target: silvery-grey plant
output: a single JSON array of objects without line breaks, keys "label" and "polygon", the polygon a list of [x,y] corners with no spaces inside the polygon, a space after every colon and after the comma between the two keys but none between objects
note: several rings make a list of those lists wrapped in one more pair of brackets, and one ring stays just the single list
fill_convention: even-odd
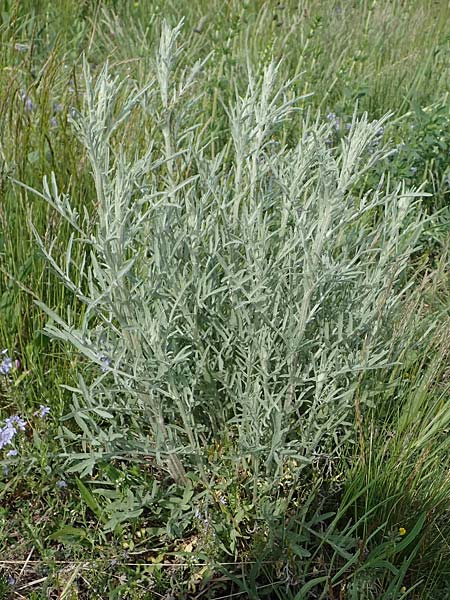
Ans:
[{"label": "silvery-grey plant", "polygon": [[[384,184],[356,198],[352,191],[368,169],[388,151],[374,148],[372,142],[386,119],[370,122],[366,116],[354,120],[339,149],[327,146],[332,125],[305,116],[300,139],[288,147],[279,133],[299,104],[289,83],[277,82],[278,65],[270,63],[259,78],[248,68],[248,90],[227,108],[230,138],[219,153],[211,154],[206,115],[196,112],[197,123],[190,122],[201,87],[198,75],[208,76],[203,62],[188,72],[178,70],[180,25],[173,30],[163,23],[153,80],[141,91],[130,82],[114,79],[106,65],[95,80],[84,63],[85,90],[83,110],[72,119],[74,131],[87,153],[95,185],[94,209],[78,215],[69,198],[58,190],[55,177],[45,178],[41,195],[74,229],[64,257],[58,261],[34,229],[35,237],[49,265],[85,307],[76,323],[73,313],[66,317],[39,303],[50,318],[45,331],[53,338],[68,342],[99,370],[89,383],[79,372],[70,415],[82,429],[80,453],[66,452],[74,470],[91,473],[96,461],[119,456],[137,458],[154,456],[176,482],[185,482],[187,470],[195,469],[207,479],[207,446],[227,440],[235,461],[253,475],[255,500],[259,475],[280,478],[287,460],[299,469],[322,456],[332,458],[345,440],[355,438],[354,412],[362,376],[396,359],[389,352],[390,326],[409,287],[406,270],[411,253],[416,250],[422,222],[415,194],[401,187],[386,193]],[[136,159],[138,144],[120,135],[120,125],[139,122],[145,141],[152,134],[147,150]],[[74,244],[81,246],[81,260],[72,260]],[[63,427],[66,436],[76,440],[76,434]]]}]

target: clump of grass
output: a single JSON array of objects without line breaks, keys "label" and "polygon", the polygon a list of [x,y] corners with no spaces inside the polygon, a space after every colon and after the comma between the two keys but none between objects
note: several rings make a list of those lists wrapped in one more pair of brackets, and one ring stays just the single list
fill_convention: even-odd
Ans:
[{"label": "clump of grass", "polygon": [[[357,527],[363,560],[353,577],[355,589],[367,597],[401,597],[402,592],[411,597],[435,598],[442,581],[446,578],[448,546],[444,540],[448,539],[447,521],[449,485],[448,466],[449,447],[446,433],[450,419],[450,413],[446,404],[449,386],[447,370],[448,354],[448,319],[444,318],[419,360],[411,355],[411,345],[406,342],[401,363],[392,370],[389,383],[383,382],[383,389],[374,395],[378,399],[365,423],[365,445],[360,444],[346,480],[342,506],[347,509],[340,514],[345,522],[350,512]],[[376,577],[367,577],[367,570],[386,559],[391,563],[392,567]],[[403,339],[412,333],[410,324],[403,333]]]}]

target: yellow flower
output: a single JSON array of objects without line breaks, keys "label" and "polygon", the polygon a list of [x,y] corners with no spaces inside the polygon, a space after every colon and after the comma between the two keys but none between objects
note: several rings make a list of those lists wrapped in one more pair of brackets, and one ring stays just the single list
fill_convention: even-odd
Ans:
[{"label": "yellow flower", "polygon": [[407,588],[405,587],[407,586],[403,586],[400,588],[400,592],[403,593],[405,593]]},{"label": "yellow flower", "polygon": [[400,536],[404,536],[406,533],[406,529],[404,527],[400,527],[398,531],[398,532]]}]

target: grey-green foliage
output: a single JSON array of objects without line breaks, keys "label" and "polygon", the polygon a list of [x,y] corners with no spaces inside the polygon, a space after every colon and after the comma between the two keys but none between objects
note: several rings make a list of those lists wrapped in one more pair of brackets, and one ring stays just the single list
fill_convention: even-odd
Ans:
[{"label": "grey-green foliage", "polygon": [[[83,430],[83,452],[71,459],[88,458],[78,470],[89,471],[98,457],[130,453],[155,454],[177,481],[184,481],[186,467],[204,470],[207,444],[224,439],[255,476],[263,471],[275,477],[288,456],[302,465],[324,455],[333,457],[344,440],[356,437],[353,424],[355,398],[362,375],[394,359],[389,354],[390,324],[409,285],[404,270],[417,242],[421,221],[415,194],[399,187],[386,195],[384,184],[358,199],[351,194],[357,181],[387,150],[373,151],[373,142],[383,121],[355,120],[339,149],[329,147],[330,125],[305,117],[301,139],[287,147],[279,131],[299,106],[289,83],[277,82],[278,65],[270,63],[259,78],[248,68],[248,91],[228,107],[229,141],[220,152],[212,153],[205,114],[193,125],[188,114],[195,114],[196,78],[202,69],[198,63],[191,72],[177,72],[179,30],[164,25],[152,79],[146,89],[136,90],[131,82],[113,79],[106,65],[95,80],[85,64],[85,109],[73,118],[73,127],[91,163],[97,199],[94,214],[76,215],[67,197],[60,195],[54,178],[44,181],[43,197],[75,228],[65,257],[58,262],[36,232],[37,241],[50,264],[86,308],[77,324],[69,314],[66,319],[41,305],[51,318],[46,330],[50,336],[70,343],[96,367],[98,374],[88,385],[80,374],[71,414]],[[155,139],[138,160],[135,145],[126,137],[113,137],[132,122]],[[76,264],[71,260],[73,244],[82,244],[85,258]]]}]

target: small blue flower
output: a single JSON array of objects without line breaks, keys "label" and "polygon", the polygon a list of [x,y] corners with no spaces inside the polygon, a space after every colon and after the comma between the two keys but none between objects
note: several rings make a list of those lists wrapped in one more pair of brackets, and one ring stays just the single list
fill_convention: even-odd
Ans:
[{"label": "small blue flower", "polygon": [[24,431],[26,427],[26,422],[20,416],[16,415],[13,415],[4,420],[7,427],[12,427],[16,426],[22,431]]},{"label": "small blue flower", "polygon": [[40,418],[44,418],[50,413],[50,409],[48,406],[40,405],[40,406],[39,410],[34,413],[34,416],[39,416]]},{"label": "small blue flower", "polygon": [[33,103],[31,99],[26,93],[24,90],[21,94],[21,98],[24,104],[25,109],[27,112],[31,112],[35,109],[35,105]]},{"label": "small blue flower", "polygon": [[5,375],[7,375],[9,372],[13,367],[13,363],[11,358],[7,355],[8,351],[7,349],[3,349],[0,354],[4,356],[3,360],[0,364],[0,374]]},{"label": "small blue flower", "polygon": [[7,465],[3,465],[2,470],[2,472],[5,477],[8,476],[9,472],[9,467]]},{"label": "small blue flower", "polygon": [[16,434],[18,430],[24,431],[26,427],[26,423],[19,415],[14,415],[5,419],[5,424],[0,430],[0,449],[7,445],[11,444],[12,441]]},{"label": "small blue flower", "polygon": [[61,480],[56,483],[56,486],[61,489],[67,487],[67,485],[66,481],[62,480]]},{"label": "small blue flower", "polygon": [[12,368],[12,359],[8,357],[6,357],[2,362],[0,365],[0,373],[4,375],[8,374],[9,372]]},{"label": "small blue flower", "polygon": [[104,355],[100,355],[99,359],[103,364],[101,367],[101,371],[104,372],[108,372],[109,368],[111,367],[112,361],[110,358]]},{"label": "small blue flower", "polygon": [[15,449],[11,449],[13,450],[9,450],[6,454],[7,457],[11,457],[16,456],[18,455],[18,451]]},{"label": "small blue flower", "polygon": [[335,113],[333,112],[331,112],[326,115],[326,119],[331,122],[332,122],[335,129],[337,132],[340,128],[340,123],[339,119]]},{"label": "small blue flower", "polygon": [[417,172],[417,167],[414,166],[410,168],[411,173],[414,174]]},{"label": "small blue flower", "polygon": [[16,431],[14,427],[10,425],[5,425],[4,427],[0,429],[0,449],[10,444],[16,434]]},{"label": "small blue flower", "polygon": [[11,586],[15,585],[16,581],[15,578],[10,575],[8,575],[6,579],[7,579],[7,583]]}]

